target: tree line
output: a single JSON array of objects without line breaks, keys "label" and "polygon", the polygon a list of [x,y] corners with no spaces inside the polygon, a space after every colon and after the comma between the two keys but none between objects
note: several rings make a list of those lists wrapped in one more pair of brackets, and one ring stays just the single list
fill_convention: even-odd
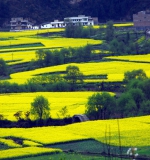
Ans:
[{"label": "tree line", "polygon": [[146,34],[145,31],[138,31],[133,28],[127,29],[129,28],[123,27],[123,29],[122,29],[114,27],[114,22],[112,21],[108,21],[106,24],[106,28],[102,26],[99,26],[99,29],[98,29],[94,38],[103,40],[103,44],[102,44],[98,47],[103,50],[110,51],[108,52],[112,55],[131,55],[146,54],[150,52],[150,43],[149,39],[146,38]]},{"label": "tree line", "polygon": [[54,19],[58,19],[62,20],[65,17],[75,16],[84,14],[89,16],[98,17],[100,23],[101,22],[105,22],[109,20],[132,20],[132,14],[142,10],[149,9],[149,1],[145,1],[144,3],[140,0],[122,0],[124,1],[118,0],[107,0],[107,2],[104,0],[83,0],[78,3],[73,4],[75,5],[70,4],[70,0],[57,0],[59,1],[47,0],[43,1],[41,0],[35,1],[37,0],[24,0],[20,1],[16,0],[0,0],[0,26],[2,26],[5,22],[10,20],[10,18],[15,17],[19,17],[30,18],[36,21],[37,24],[42,23],[49,21],[53,21]]},{"label": "tree line", "polygon": [[85,26],[87,27],[82,26],[79,22],[77,25],[74,25],[72,23],[68,24],[65,28],[65,34],[64,32],[65,37],[72,38],[90,38],[96,34],[97,34],[97,29],[96,29],[92,26]]},{"label": "tree line", "polygon": [[88,100],[86,107],[86,111],[85,113],[92,119],[102,119],[119,118],[123,118],[127,117],[136,116],[149,115],[150,113],[150,96],[149,92],[150,86],[150,79],[148,78],[143,70],[139,69],[140,70],[136,70],[125,72],[124,79],[126,86],[125,92],[121,93],[119,97],[115,97],[109,94],[110,93],[103,92],[102,94],[98,93],[96,93],[89,97]]},{"label": "tree line", "polygon": [[36,76],[30,79],[29,78],[25,84],[23,84],[11,83],[7,81],[1,81],[0,84],[0,93],[12,93],[29,92],[48,91],[61,91],[59,92],[66,91],[71,91],[80,90],[84,81],[84,76],[83,74],[77,66],[72,65],[68,65],[66,68],[66,71],[64,71],[62,76],[58,74],[52,73],[52,74],[37,76],[36,78]]},{"label": "tree line", "polygon": [[55,49],[56,50],[45,50],[41,49],[36,51],[36,58],[34,62],[35,62],[34,64],[40,67],[50,66],[63,64],[71,62],[82,62],[89,61],[91,59],[92,55],[92,46],[88,44],[87,45],[83,47],[73,48],[71,47],[67,48],[63,48],[59,50]]}]

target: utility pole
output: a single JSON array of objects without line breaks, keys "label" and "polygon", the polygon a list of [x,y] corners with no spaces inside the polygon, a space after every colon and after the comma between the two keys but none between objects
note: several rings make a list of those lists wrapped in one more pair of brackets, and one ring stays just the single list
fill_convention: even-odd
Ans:
[{"label": "utility pole", "polygon": [[[11,49],[11,40],[10,42],[10,51]],[[13,51],[12,53],[12,62],[13,60]]]}]

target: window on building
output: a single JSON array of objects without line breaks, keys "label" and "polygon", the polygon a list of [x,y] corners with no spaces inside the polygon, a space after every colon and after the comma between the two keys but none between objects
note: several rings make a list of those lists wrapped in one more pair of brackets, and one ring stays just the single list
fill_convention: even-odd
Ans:
[{"label": "window on building", "polygon": [[83,18],[84,22],[85,21],[89,20],[87,18]]}]

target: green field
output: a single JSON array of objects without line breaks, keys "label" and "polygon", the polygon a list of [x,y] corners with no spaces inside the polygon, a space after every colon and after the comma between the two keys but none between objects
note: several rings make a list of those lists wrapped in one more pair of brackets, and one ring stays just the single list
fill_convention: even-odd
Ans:
[{"label": "green field", "polygon": [[[16,159],[19,160],[63,160],[61,159],[66,160],[108,160],[111,158],[107,157],[104,157],[97,155],[98,156],[94,155],[96,156],[90,155],[83,155],[76,153],[71,153],[67,154],[63,153],[58,153],[60,154],[43,155],[44,156],[32,157],[26,158]],[[115,160],[120,160],[120,158],[115,158]],[[125,160],[127,159],[123,159],[121,160]]]}]

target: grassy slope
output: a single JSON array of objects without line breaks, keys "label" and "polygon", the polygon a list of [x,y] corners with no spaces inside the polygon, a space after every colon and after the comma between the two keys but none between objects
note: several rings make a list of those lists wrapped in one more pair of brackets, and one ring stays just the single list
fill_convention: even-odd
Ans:
[{"label": "grassy slope", "polygon": [[[109,160],[110,158],[100,156],[96,156],[82,155],[73,153],[71,154],[59,153],[59,154],[43,155],[44,156],[33,157],[18,159],[16,160]],[[120,158],[116,158],[115,160],[120,160]],[[122,160],[124,160],[123,158]]]}]

